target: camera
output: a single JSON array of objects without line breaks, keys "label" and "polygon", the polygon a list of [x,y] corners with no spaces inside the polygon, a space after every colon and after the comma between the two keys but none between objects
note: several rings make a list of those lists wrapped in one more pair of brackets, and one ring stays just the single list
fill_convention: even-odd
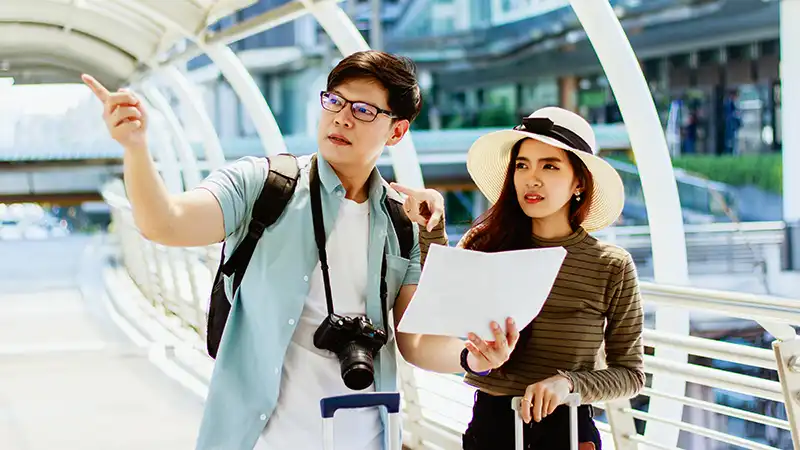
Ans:
[{"label": "camera", "polygon": [[330,314],[316,330],[314,336],[314,345],[319,349],[331,351],[337,355],[341,368],[341,375],[346,386],[353,390],[364,390],[374,382],[374,357],[388,339],[385,331],[374,327],[370,320],[364,317],[349,317]]}]

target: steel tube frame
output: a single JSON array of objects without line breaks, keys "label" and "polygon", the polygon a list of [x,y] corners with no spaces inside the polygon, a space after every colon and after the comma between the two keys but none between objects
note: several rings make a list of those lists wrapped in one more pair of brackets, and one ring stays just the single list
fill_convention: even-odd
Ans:
[{"label": "steel tube frame", "polygon": [[223,44],[208,45],[195,34],[166,17],[147,5],[135,2],[127,2],[126,6],[162,25],[182,34],[187,38],[195,42],[219,69],[224,78],[228,81],[245,108],[252,121],[264,148],[265,154],[269,155],[287,152],[283,136],[273,114],[262,93],[242,62],[230,48]]},{"label": "steel tube frame", "polygon": [[224,165],[226,161],[220,140],[212,121],[194,89],[191,83],[180,70],[173,66],[163,68],[159,73],[161,79],[178,98],[181,108],[187,119],[197,123],[202,137],[202,143],[205,154],[205,158],[211,168],[215,169]]},{"label": "steel tube frame", "polygon": [[[615,12],[607,0],[570,0],[571,5],[584,29],[601,63],[616,98],[628,132],[639,170],[651,234],[655,278],[657,282],[682,285],[688,283],[688,265],[681,207],[675,178],[665,137],[652,96],[637,58]],[[689,336],[689,313],[669,306],[656,311],[656,330]],[[655,437],[669,445],[677,444],[680,430],[668,423],[647,423],[646,436]],[[675,395],[684,395],[686,382],[677,376],[659,375],[653,378],[653,388]],[[660,416],[676,420],[682,417],[683,405],[660,398],[651,399],[649,408]],[[623,442],[620,433],[628,434],[634,421],[628,415],[623,425],[626,430],[620,430],[618,424],[622,417],[611,419],[614,423],[615,444],[617,448],[637,448],[633,442]],[[658,355],[676,362],[686,362],[688,357],[685,351],[674,349],[656,349]],[[610,405],[609,411],[618,411],[625,399]]]}]

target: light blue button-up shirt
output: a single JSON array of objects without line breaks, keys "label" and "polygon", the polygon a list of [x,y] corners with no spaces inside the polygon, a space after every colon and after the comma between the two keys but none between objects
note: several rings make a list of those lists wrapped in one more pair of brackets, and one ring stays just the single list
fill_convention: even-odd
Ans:
[{"label": "light blue button-up shirt", "polygon": [[[309,291],[309,281],[318,261],[318,253],[314,239],[309,187],[309,157],[300,158],[301,174],[295,193],[280,219],[264,233],[256,248],[238,292],[232,296],[232,279],[226,279],[225,286],[229,299],[234,299],[212,376],[196,448],[200,450],[252,450],[277,404],[284,358]],[[383,327],[379,293],[382,252],[387,248],[387,302],[390,310],[402,285],[418,283],[421,272],[418,227],[414,226],[414,246],[408,260],[400,256],[399,243],[384,203],[386,195],[396,196],[375,168],[368,181],[370,210],[369,223],[367,315],[377,327]],[[269,166],[264,158],[246,157],[211,174],[200,186],[215,194],[223,212],[226,237],[225,257],[228,258],[246,233],[253,204],[262,190]],[[345,193],[342,184],[328,163],[318,154],[323,213],[326,233],[330,235]],[[375,359],[375,391],[396,391],[398,387],[394,332],[390,331],[390,340]],[[388,430],[386,412],[382,409],[381,416],[384,430]],[[390,436],[384,431],[384,449],[388,449]],[[308,414],[320,414],[319,409]]]}]

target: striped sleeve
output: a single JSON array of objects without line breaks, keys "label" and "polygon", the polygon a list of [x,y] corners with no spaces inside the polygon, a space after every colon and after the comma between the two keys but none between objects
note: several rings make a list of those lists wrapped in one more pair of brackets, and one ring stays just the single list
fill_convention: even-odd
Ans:
[{"label": "striped sleeve", "polygon": [[611,286],[609,293],[611,301],[607,316],[607,324],[604,338],[605,342],[606,359],[608,367],[603,370],[559,372],[573,381],[574,392],[580,393],[584,403],[612,400],[619,398],[630,398],[638,394],[645,384],[645,375],[643,367],[643,344],[642,340],[643,310],[636,268],[630,255],[625,251],[625,261]]},{"label": "striped sleeve", "polygon": [[420,265],[424,267],[424,263],[431,245],[436,244],[446,246],[449,244],[448,237],[446,232],[445,219],[443,216],[441,220],[429,233],[425,227],[419,227]]}]

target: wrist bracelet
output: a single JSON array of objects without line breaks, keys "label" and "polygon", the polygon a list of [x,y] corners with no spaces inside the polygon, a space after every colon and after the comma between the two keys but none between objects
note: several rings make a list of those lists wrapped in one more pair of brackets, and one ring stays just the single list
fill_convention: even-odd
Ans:
[{"label": "wrist bracelet", "polygon": [[471,369],[468,364],[467,358],[469,354],[469,350],[465,347],[460,354],[460,364],[463,369],[468,373],[477,376],[484,376],[488,375],[491,371],[491,369],[483,372],[477,372]]}]

